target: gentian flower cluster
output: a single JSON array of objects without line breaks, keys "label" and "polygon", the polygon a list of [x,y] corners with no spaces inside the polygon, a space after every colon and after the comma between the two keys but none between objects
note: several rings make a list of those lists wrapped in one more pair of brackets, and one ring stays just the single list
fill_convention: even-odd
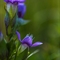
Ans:
[{"label": "gentian flower cluster", "polygon": [[[25,0],[4,0],[6,2],[7,5],[7,11],[8,13],[7,12],[5,17],[5,25],[6,25],[6,30],[9,30],[7,29],[10,22],[11,26],[16,31],[16,28],[19,27],[20,25],[24,25],[27,24],[29,22],[29,20],[25,20],[23,18],[26,11]],[[12,19],[10,18],[10,15],[8,14],[10,12],[10,7],[12,7],[12,11],[15,12],[13,14],[15,13],[15,15],[13,16],[15,18],[12,18]],[[11,19],[11,23],[9,19]],[[15,16],[15,17],[14,16]],[[13,27],[12,26],[13,26]]]},{"label": "gentian flower cluster", "polygon": [[24,3],[25,3],[25,0],[4,0],[7,4],[7,8],[9,12],[10,6],[13,6],[11,7],[15,9],[17,5],[17,9],[18,17],[21,18],[23,17],[26,11],[26,7]]},{"label": "gentian flower cluster", "polygon": [[[4,54],[0,54],[4,56],[4,59],[2,57],[0,57],[1,58],[1,60],[4,60],[5,59],[5,60],[27,60],[32,55],[38,52],[38,50],[37,50],[31,53],[31,55],[28,54],[29,50],[31,47],[36,47],[36,46],[39,46],[43,44],[42,42],[35,42],[35,43],[33,43],[33,35],[30,35],[28,34],[21,40],[21,36],[20,36],[20,33],[18,31],[20,31],[20,29],[19,29],[21,25],[24,25],[29,22],[29,21],[23,19],[24,15],[26,11],[25,0],[4,0],[6,4],[6,8],[5,7],[6,15],[5,15],[5,19],[4,20],[5,20],[5,27],[6,27],[6,38],[5,39],[1,31],[0,31],[0,42],[1,42],[1,40],[4,40],[4,41],[2,41],[2,43],[4,43],[5,46],[3,47],[4,50],[4,47],[7,47],[5,48],[6,49],[6,52],[5,53],[3,52]],[[13,15],[10,14],[10,8],[12,8],[12,10],[15,14]],[[20,57],[21,56],[21,54],[23,55],[22,58],[17,59],[18,58],[18,56]],[[25,48],[23,48],[23,45]],[[24,53],[24,56],[23,53]],[[11,17],[11,16],[13,16]],[[20,43],[22,43],[20,44]],[[20,53],[22,53],[20,54]],[[2,46],[2,45],[1,46]],[[24,52],[25,52],[25,53]]]}]

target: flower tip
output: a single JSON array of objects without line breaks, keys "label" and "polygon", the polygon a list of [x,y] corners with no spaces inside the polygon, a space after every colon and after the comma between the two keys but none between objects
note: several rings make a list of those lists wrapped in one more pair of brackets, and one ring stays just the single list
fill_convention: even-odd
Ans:
[{"label": "flower tip", "polygon": [[41,45],[44,43],[40,42],[40,46]]},{"label": "flower tip", "polygon": [[37,42],[33,44],[32,47],[34,47],[44,44],[41,42]]},{"label": "flower tip", "polygon": [[16,34],[18,38],[19,41],[20,39],[20,34],[17,30],[16,33]]}]

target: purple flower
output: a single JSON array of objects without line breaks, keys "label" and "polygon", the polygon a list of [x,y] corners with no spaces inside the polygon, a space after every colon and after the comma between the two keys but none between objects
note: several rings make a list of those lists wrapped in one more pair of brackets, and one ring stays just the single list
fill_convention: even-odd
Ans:
[{"label": "purple flower", "polygon": [[26,11],[26,7],[24,3],[19,3],[18,6],[17,13],[19,18],[22,18],[24,15]]},{"label": "purple flower", "polygon": [[11,4],[18,3],[22,3],[26,1],[24,0],[3,0],[7,3],[13,3]]},{"label": "purple flower", "polygon": [[18,8],[17,6],[18,9],[17,10],[18,18],[22,18],[24,15],[26,11],[26,7],[24,3],[25,3],[25,0],[20,0],[19,4],[18,2]]},{"label": "purple flower", "polygon": [[35,47],[40,45],[44,43],[40,42],[35,42],[33,45],[32,43],[33,39],[32,35],[28,36],[30,35],[26,35],[26,36],[22,41],[20,35],[20,34],[17,30],[16,32],[17,36],[19,41],[20,41],[22,45],[27,45],[29,47]]},{"label": "purple flower", "polygon": [[18,0],[3,0],[7,3],[9,3],[13,4],[18,2]]},{"label": "purple flower", "polygon": [[1,31],[0,32],[0,42],[3,38],[3,35]]},{"label": "purple flower", "polygon": [[24,15],[26,11],[26,7],[24,3],[25,3],[25,0],[4,0],[7,4],[7,10],[9,11],[10,10],[10,6],[12,6],[13,11],[17,12],[16,11],[17,9],[18,18],[22,18]]}]

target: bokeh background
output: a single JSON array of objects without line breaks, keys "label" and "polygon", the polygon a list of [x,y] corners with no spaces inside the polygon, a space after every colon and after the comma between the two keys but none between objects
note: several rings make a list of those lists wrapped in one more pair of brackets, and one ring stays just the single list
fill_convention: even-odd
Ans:
[{"label": "bokeh background", "polygon": [[[26,0],[26,4],[27,8],[26,15],[25,13],[24,19],[29,20],[30,20],[30,23],[29,23],[25,25],[20,27],[20,31],[22,39],[26,34],[29,34],[27,33],[33,34],[34,38],[34,43],[35,41],[39,41],[43,42],[43,45],[39,46],[40,47],[32,48],[31,51],[32,53],[36,48],[40,50],[39,52],[28,59],[29,60],[60,60],[60,0]],[[5,31],[4,17],[5,13],[4,8],[4,4],[5,4],[3,0],[0,0],[0,31],[1,29],[5,37],[6,34],[5,32],[6,30]]]}]

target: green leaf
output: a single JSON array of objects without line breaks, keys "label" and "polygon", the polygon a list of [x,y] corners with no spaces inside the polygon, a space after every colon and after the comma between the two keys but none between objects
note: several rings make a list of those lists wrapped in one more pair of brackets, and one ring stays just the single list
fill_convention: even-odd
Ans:
[{"label": "green leaf", "polygon": [[16,48],[14,40],[11,40],[11,41],[7,43],[7,50],[8,48],[9,56],[11,56],[14,52],[14,51]]},{"label": "green leaf", "polygon": [[17,16],[16,20],[16,24],[17,26],[22,25],[24,25],[30,22],[29,20],[25,20],[21,18],[18,18]]},{"label": "green leaf", "polygon": [[[7,58],[7,49],[6,44],[4,40],[3,39],[0,43],[0,59],[2,60]],[[4,59],[3,57],[4,55]]]},{"label": "green leaf", "polygon": [[25,49],[26,51],[27,47],[28,46],[21,45],[18,47],[18,51],[17,55],[18,55],[23,52],[24,52]]},{"label": "green leaf", "polygon": [[35,51],[31,53],[31,54],[27,56],[26,60],[32,56],[33,55],[37,53],[38,51],[39,53],[39,50],[35,50]]},{"label": "green leaf", "polygon": [[11,17],[10,14],[5,7],[4,8],[6,12],[6,18],[10,20]]},{"label": "green leaf", "polygon": [[28,54],[28,48],[26,49],[21,53],[17,56],[16,60],[25,60],[27,58]]},{"label": "green leaf", "polygon": [[10,25],[8,28],[8,35],[11,34],[12,29]]}]

